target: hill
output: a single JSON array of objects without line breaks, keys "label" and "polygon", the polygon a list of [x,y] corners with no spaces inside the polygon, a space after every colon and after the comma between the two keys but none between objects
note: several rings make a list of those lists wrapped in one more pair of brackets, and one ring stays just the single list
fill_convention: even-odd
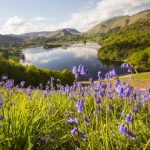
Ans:
[{"label": "hill", "polygon": [[118,31],[111,33],[110,32],[108,37],[106,33],[106,35],[101,42],[102,47],[100,48],[98,52],[98,56],[100,59],[104,59],[120,61],[125,60],[129,61],[130,63],[140,70],[149,70],[150,62],[150,38],[149,40],[150,34],[150,15],[149,17],[141,19],[133,24],[130,25],[120,29]]},{"label": "hill", "polygon": [[57,30],[55,31],[51,31],[37,32],[26,33],[19,35],[21,37],[25,39],[30,38],[44,37],[48,38],[52,37],[50,38],[54,37],[53,38],[57,37],[68,36],[77,35],[81,33],[75,29],[67,28],[64,29]]},{"label": "hill", "polygon": [[150,10],[146,10],[144,11],[143,11],[132,16],[120,16],[112,18],[108,20],[104,21],[101,23],[100,23],[89,30],[88,29],[87,34],[105,33],[106,33],[113,30],[117,30],[133,24],[138,21],[142,19],[146,19],[148,18],[150,14]]},{"label": "hill", "polygon": [[21,43],[23,40],[21,37],[18,37],[14,35],[1,35],[0,33],[0,44],[10,43],[9,44]]}]

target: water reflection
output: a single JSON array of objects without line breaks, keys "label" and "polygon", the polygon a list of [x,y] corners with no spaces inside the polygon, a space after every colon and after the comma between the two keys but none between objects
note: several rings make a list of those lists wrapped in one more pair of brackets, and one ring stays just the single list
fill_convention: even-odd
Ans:
[{"label": "water reflection", "polygon": [[97,77],[97,73],[100,69],[104,76],[104,74],[109,71],[113,68],[115,67],[117,69],[118,73],[118,74],[122,74],[126,71],[122,69],[119,68],[121,67],[117,67],[115,66],[119,66],[114,63],[106,61],[99,60],[97,57],[97,48],[100,47],[96,44],[85,44],[87,45],[81,44],[72,44],[74,45],[70,45],[67,49],[63,49],[62,47],[56,48],[54,48],[46,50],[41,47],[35,48],[30,48],[22,50],[23,53],[25,57],[25,61],[22,63],[27,64],[32,64],[38,67],[43,68],[53,69],[60,70],[67,69],[71,70],[74,65],[78,65],[81,64],[85,65],[86,68],[88,68],[90,74],[95,80]]}]

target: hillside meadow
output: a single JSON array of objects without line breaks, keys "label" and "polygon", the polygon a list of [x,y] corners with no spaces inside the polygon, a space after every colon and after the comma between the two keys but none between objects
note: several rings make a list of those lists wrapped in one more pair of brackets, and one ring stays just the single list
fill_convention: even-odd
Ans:
[{"label": "hillside meadow", "polygon": [[[103,80],[99,71],[98,74],[98,82],[94,84],[91,79],[89,85],[85,86],[77,82],[77,78],[72,86],[59,84],[55,87],[52,80],[48,81],[44,89],[36,88],[32,89],[30,85],[25,89],[26,82],[22,81],[19,85],[14,85],[14,81],[6,77],[8,76],[2,76],[0,84],[0,149],[10,150],[11,149],[24,150],[28,149],[29,150],[33,149],[44,150],[54,149],[63,150],[90,149],[88,150],[109,149],[115,150],[119,149],[146,150],[150,149],[150,88],[144,89],[146,90],[135,89],[127,83],[116,79],[117,76],[115,70],[113,70],[106,74]],[[83,66],[78,67],[74,66],[72,71],[76,78],[79,74],[84,76],[86,73]],[[129,69],[131,69],[129,64],[124,64],[121,66]]]}]

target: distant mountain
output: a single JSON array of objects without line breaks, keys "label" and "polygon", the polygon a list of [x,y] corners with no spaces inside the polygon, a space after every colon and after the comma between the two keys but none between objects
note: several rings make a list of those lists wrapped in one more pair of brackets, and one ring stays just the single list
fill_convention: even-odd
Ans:
[{"label": "distant mountain", "polygon": [[20,37],[25,38],[23,39],[27,38],[31,38],[42,37],[50,38],[51,37],[58,37],[67,36],[78,35],[81,33],[75,29],[67,28],[63,29],[62,29],[55,31],[51,31],[37,32],[25,33],[20,35]]},{"label": "distant mountain", "polygon": [[13,44],[18,43],[20,43],[24,40],[20,37],[15,35],[1,35],[0,33],[0,44],[8,43]]},{"label": "distant mountain", "polygon": [[10,34],[8,35],[1,35],[0,33],[0,44],[5,43],[19,43],[23,41],[23,40],[30,39],[39,38],[37,37],[53,38],[67,36],[73,36],[78,35],[81,33],[75,29],[69,28],[64,28],[66,29],[62,29],[55,31],[51,31],[35,32],[26,33],[19,35]]},{"label": "distant mountain", "polygon": [[120,16],[112,18],[108,20],[102,22],[98,24],[92,28],[88,31],[85,33],[89,34],[104,33],[108,32],[112,30],[117,30],[124,27],[128,26],[142,19],[147,19],[148,17],[149,15],[150,17],[150,10],[147,10],[143,11],[132,16]]}]

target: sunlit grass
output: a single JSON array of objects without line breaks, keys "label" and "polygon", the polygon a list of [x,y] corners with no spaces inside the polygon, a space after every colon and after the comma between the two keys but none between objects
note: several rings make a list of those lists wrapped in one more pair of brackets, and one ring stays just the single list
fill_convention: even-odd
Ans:
[{"label": "sunlit grass", "polygon": [[[88,149],[92,150],[105,149],[136,149],[134,150],[143,149],[149,149],[150,147],[149,143],[150,135],[150,106],[149,102],[145,102],[141,105],[138,101],[132,101],[129,99],[121,99],[116,94],[113,101],[109,99],[108,94],[105,98],[101,98],[102,103],[100,105],[101,109],[102,110],[98,111],[96,103],[96,98],[94,92],[91,87],[89,91],[91,91],[90,96],[85,92],[84,98],[79,94],[75,93],[65,94],[66,93],[59,94],[60,91],[55,91],[47,93],[45,97],[42,90],[36,90],[32,92],[32,96],[28,97],[26,93],[22,91],[13,89],[3,89],[1,86],[0,91],[3,98],[3,104],[0,110],[0,116],[4,116],[4,119],[0,121],[0,143],[1,149],[14,149],[18,150],[27,149],[72,149]],[[75,126],[75,124],[70,124],[66,121],[69,117],[73,118],[78,117],[78,129],[82,132],[87,136],[87,140],[85,142],[77,133],[73,136],[70,132]],[[132,127],[132,132],[137,136],[136,140],[132,140],[128,135],[122,135],[119,131],[119,127],[121,123],[125,123],[130,130]],[[84,99],[85,107],[84,105],[84,110],[82,113],[78,113],[76,106],[78,99]],[[131,113],[135,118],[133,125],[127,123],[125,119],[127,113]],[[86,115],[90,120],[91,124],[87,126],[83,118]],[[133,110],[138,104],[139,108],[139,112],[137,115]]]}]

